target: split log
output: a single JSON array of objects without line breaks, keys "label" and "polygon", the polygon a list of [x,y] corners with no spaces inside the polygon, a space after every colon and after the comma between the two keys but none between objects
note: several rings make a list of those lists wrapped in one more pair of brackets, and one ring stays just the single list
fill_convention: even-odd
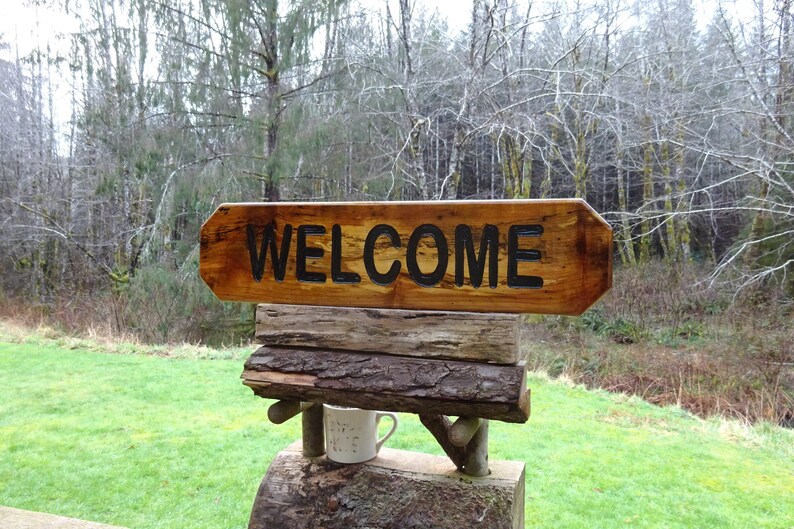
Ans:
[{"label": "split log", "polygon": [[492,461],[492,472],[488,477],[472,478],[454,471],[446,458],[384,447],[377,458],[365,463],[347,465],[335,463],[325,458],[307,460],[301,456],[301,447],[297,442],[276,456],[262,481],[254,502],[248,529],[304,529],[308,527],[331,529],[462,529],[524,529],[524,462]]},{"label": "split log", "polygon": [[511,422],[526,422],[529,415],[529,392],[526,386],[526,366],[522,363],[510,366],[455,361],[427,360],[393,356],[310,349],[263,346],[248,359],[242,374],[243,383],[252,388],[255,394],[265,398],[326,402],[337,405],[391,411],[460,416],[472,416]]},{"label": "split log", "polygon": [[334,307],[308,307],[296,305],[259,304],[256,317],[256,336],[258,343],[266,345],[300,346],[361,351],[371,351],[376,346],[379,353],[421,357],[476,361],[503,364],[513,364],[519,360],[520,327],[520,315],[503,313],[478,313]]}]

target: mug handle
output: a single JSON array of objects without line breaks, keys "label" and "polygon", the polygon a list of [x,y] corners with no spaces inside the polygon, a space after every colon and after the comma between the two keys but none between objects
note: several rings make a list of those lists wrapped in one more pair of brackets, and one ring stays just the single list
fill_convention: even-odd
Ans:
[{"label": "mug handle", "polygon": [[376,453],[378,453],[388,438],[392,436],[396,429],[398,425],[398,420],[396,414],[389,412],[376,412],[376,425],[380,423],[381,418],[386,417],[390,417],[393,423],[391,430],[387,434],[377,441],[376,446]]}]

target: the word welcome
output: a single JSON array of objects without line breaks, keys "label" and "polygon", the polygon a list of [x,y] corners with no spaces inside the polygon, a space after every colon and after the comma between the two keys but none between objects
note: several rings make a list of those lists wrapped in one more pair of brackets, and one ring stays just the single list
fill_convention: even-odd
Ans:
[{"label": "the word welcome", "polygon": [[[247,246],[250,257],[252,278],[259,283],[265,276],[268,253],[273,277],[278,282],[283,282],[287,272],[287,264],[292,245],[293,231],[297,232],[295,244],[295,272],[297,281],[309,283],[327,283],[329,273],[307,270],[307,261],[323,258],[326,250],[313,244],[312,238],[326,236],[327,226],[312,224],[300,224],[295,231],[291,224],[285,224],[279,238],[273,222],[259,227],[249,223],[247,227]],[[488,272],[488,286],[493,289],[498,285],[499,228],[490,224],[484,225],[477,250],[470,225],[458,224],[451,235],[454,242],[454,267],[455,285],[461,287],[465,283],[467,263],[469,283],[474,288],[481,287],[486,268]],[[450,255],[448,237],[437,225],[423,224],[414,229],[408,240],[405,257],[405,263],[410,277],[418,286],[431,287],[437,285],[447,273]],[[507,272],[506,283],[509,288],[543,288],[543,278],[535,275],[518,274],[519,262],[541,262],[541,253],[538,249],[522,247],[522,238],[537,238],[543,234],[543,226],[538,224],[510,225],[507,235]],[[369,279],[374,284],[386,286],[396,281],[404,264],[396,258],[386,270],[376,267],[376,249],[381,238],[387,239],[392,248],[401,248],[401,237],[397,230],[389,224],[377,224],[370,229],[366,237],[363,250],[363,265]],[[362,280],[360,274],[343,270],[343,227],[334,223],[331,228],[331,249],[330,278],[334,284],[358,284]],[[436,252],[434,269],[428,273],[421,270],[418,255],[419,243],[425,238],[432,239]]]}]

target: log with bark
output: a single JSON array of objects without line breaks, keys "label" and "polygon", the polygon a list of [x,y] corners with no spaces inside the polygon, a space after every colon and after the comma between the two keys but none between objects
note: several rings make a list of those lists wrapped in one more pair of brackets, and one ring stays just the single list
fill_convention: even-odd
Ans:
[{"label": "log with bark", "polygon": [[243,383],[252,388],[255,394],[265,398],[322,402],[337,405],[390,411],[473,417],[521,423],[527,421],[529,414],[529,391],[526,386],[526,366],[522,363],[515,365],[497,365],[447,360],[434,360],[318,349],[262,346],[247,361],[242,375]]},{"label": "log with bark", "polygon": [[524,462],[494,461],[491,465],[492,472],[488,477],[474,478],[456,472],[446,458],[426,454],[383,448],[377,458],[365,463],[347,465],[335,463],[323,457],[309,459],[302,457],[300,444],[296,443],[277,455],[264,477],[254,502],[248,529],[303,529],[307,527],[331,529],[458,529],[467,528],[490,529],[522,529],[524,525]]}]

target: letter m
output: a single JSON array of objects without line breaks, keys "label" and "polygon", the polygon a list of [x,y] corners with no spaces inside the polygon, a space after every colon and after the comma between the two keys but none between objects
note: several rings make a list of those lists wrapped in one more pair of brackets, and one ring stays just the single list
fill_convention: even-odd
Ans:
[{"label": "letter m", "polygon": [[487,224],[483,227],[479,248],[479,253],[475,254],[474,242],[471,230],[468,225],[461,224],[456,227],[455,236],[455,284],[459,287],[464,284],[464,255],[469,265],[469,275],[471,284],[475,289],[481,286],[486,266],[486,259],[488,264],[489,288],[497,288],[498,282],[498,251],[499,237],[498,226]]}]

